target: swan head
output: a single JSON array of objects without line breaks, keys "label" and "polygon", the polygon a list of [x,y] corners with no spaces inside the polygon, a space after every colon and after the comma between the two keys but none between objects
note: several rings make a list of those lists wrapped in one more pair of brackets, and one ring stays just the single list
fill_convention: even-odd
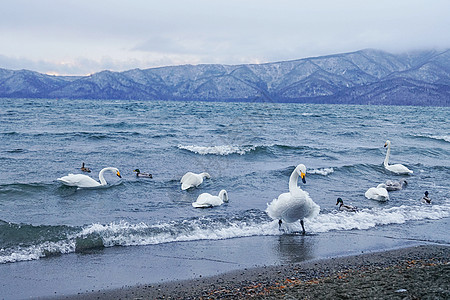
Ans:
[{"label": "swan head", "polygon": [[303,164],[299,164],[296,169],[296,170],[298,174],[301,178],[303,183],[306,184],[306,166]]},{"label": "swan head", "polygon": [[391,144],[390,140],[387,140],[384,145],[384,147],[386,147],[390,145]]},{"label": "swan head", "polygon": [[337,202],[336,205],[340,204],[339,203],[343,204],[343,202],[342,198],[338,197],[340,198],[337,198]]},{"label": "swan head", "polygon": [[204,173],[203,171],[202,176],[207,178],[210,179],[210,174],[205,172]]},{"label": "swan head", "polygon": [[227,191],[223,189],[223,191],[222,189],[219,193],[219,198],[223,199],[222,200],[222,201],[227,202],[229,201]]}]

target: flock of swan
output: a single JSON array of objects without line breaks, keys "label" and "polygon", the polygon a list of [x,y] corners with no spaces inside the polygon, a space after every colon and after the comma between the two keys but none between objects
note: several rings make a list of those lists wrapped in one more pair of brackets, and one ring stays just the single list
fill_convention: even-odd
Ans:
[{"label": "flock of swan", "polygon": [[[372,187],[368,189],[365,193],[366,198],[383,202],[389,200],[389,195],[388,191],[400,190],[408,183],[404,180],[398,181],[389,180],[384,183],[378,184],[377,187]],[[387,148],[386,156],[383,164],[384,164],[385,169],[398,175],[408,175],[413,174],[413,171],[409,169],[405,166],[401,164],[396,164],[390,165],[389,163],[391,143],[388,139],[383,146]]]},{"label": "flock of swan", "polygon": [[[267,204],[266,212],[272,219],[277,220],[280,231],[283,222],[292,223],[299,221],[302,227],[302,233],[305,234],[304,219],[310,219],[316,217],[320,211],[320,206],[313,201],[307,192],[301,189],[298,184],[299,178],[306,184],[306,166],[300,163],[294,170],[290,176],[289,181],[289,192],[283,193],[271,202]],[[65,185],[81,188],[85,188],[98,187],[107,185],[104,175],[105,171],[112,172],[119,177],[121,177],[119,170],[113,167],[108,167],[101,170],[99,174],[99,182],[84,174],[70,174],[57,179]],[[399,190],[408,183],[404,180],[398,182],[389,180],[387,182],[368,189],[365,194],[365,198],[381,201],[389,200],[388,190]],[[192,205],[194,208],[204,208],[222,205],[223,203],[228,202],[228,194],[226,190],[221,190],[217,197],[208,193],[202,193]],[[210,178],[209,174],[205,172],[197,174],[188,171],[180,180],[182,190],[197,187],[203,182],[204,178]],[[396,174],[412,174],[413,172],[403,165],[399,164],[389,165],[390,147],[391,143],[388,139],[384,146],[388,148],[384,162],[384,167],[388,170]],[[336,205],[339,205],[339,210],[355,212],[358,208],[344,204],[342,199],[338,197]],[[152,175],[147,173],[141,173],[139,169],[135,169],[136,176],[152,178]],[[82,170],[86,172],[90,172],[83,163]]]}]

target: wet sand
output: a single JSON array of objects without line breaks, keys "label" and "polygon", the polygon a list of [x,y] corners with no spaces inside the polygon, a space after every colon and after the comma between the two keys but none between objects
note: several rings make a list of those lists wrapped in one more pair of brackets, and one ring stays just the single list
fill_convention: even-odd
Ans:
[{"label": "wet sand", "polygon": [[374,299],[450,299],[450,246],[422,245],[413,247],[366,254],[325,259],[282,265],[239,270],[215,276],[158,284],[142,285],[111,290],[104,290],[65,297],[62,299],[245,299],[249,298],[264,299],[353,299],[361,298]]}]

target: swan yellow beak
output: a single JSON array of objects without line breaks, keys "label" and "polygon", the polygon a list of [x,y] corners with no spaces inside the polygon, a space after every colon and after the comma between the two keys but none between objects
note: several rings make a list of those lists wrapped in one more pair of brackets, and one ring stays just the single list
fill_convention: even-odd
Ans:
[{"label": "swan yellow beak", "polygon": [[385,142],[384,147],[387,147],[387,143],[386,144]]},{"label": "swan yellow beak", "polygon": [[120,172],[118,170],[116,174],[120,179],[121,177]]},{"label": "swan yellow beak", "polygon": [[300,172],[300,176],[304,184],[305,182],[306,184],[306,179],[305,178],[306,174],[302,172]]}]

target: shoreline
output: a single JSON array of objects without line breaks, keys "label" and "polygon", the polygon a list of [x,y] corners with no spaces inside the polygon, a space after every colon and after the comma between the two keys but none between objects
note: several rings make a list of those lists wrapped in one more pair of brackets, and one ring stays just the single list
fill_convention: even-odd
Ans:
[{"label": "shoreline", "polygon": [[433,299],[442,299],[450,297],[450,246],[440,245],[420,245],[406,248],[348,256],[344,256],[310,260],[303,262],[243,269],[208,277],[168,282],[157,284],[145,284],[134,286],[127,286],[117,289],[96,291],[61,297],[52,297],[52,299],[187,299],[242,299],[252,297],[260,299],[283,299],[288,296],[316,299],[336,298],[340,296],[349,297],[374,296],[404,299],[413,299],[418,296],[431,295]]}]

